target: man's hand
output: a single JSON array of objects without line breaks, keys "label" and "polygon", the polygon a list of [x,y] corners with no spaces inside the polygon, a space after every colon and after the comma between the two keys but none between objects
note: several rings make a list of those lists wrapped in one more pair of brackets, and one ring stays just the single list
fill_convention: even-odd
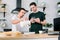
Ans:
[{"label": "man's hand", "polygon": [[31,18],[30,21],[32,23],[34,23],[34,18]]},{"label": "man's hand", "polygon": [[41,22],[39,18],[34,19],[35,22],[40,23]]},{"label": "man's hand", "polygon": [[21,20],[21,21],[25,21],[29,19],[27,17],[23,17]]},{"label": "man's hand", "polygon": [[28,17],[25,17],[22,19],[27,20],[28,20]]}]

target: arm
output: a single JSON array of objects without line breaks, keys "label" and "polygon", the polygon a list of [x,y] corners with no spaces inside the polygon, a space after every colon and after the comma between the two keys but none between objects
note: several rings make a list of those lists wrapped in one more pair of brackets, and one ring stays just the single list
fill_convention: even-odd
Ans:
[{"label": "arm", "polygon": [[21,19],[16,19],[18,20],[14,19],[16,20],[12,20],[12,24],[16,24],[20,22],[20,21],[29,20],[27,19],[29,18],[25,17]]},{"label": "arm", "polygon": [[[45,15],[42,11],[41,18],[42,16],[41,20],[40,17],[33,20],[36,22],[40,24],[45,25],[46,24]],[[39,13],[39,15],[40,15],[40,14]]]},{"label": "arm", "polygon": [[43,26],[44,25],[46,24],[46,20],[45,15],[42,11],[42,21],[40,22]]},{"label": "arm", "polygon": [[30,13],[29,18],[29,19],[32,24],[33,20],[31,17],[31,15]]},{"label": "arm", "polygon": [[20,18],[19,20],[16,15],[13,15],[11,21],[12,24],[16,24],[20,22]]},{"label": "arm", "polygon": [[12,24],[16,24],[20,22],[20,20],[12,20],[12,22],[11,20]]},{"label": "arm", "polygon": [[39,22],[43,25],[44,25],[46,24],[46,20]]},{"label": "arm", "polygon": [[34,21],[40,24],[45,25],[46,24],[46,20],[41,21],[39,18],[35,18],[37,19],[34,19]]}]

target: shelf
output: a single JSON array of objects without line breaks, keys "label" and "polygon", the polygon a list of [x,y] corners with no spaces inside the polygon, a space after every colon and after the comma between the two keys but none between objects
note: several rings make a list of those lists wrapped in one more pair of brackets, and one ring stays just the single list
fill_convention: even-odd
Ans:
[{"label": "shelf", "polygon": [[0,12],[1,13],[7,13],[5,12]]},{"label": "shelf", "polygon": [[5,18],[6,8],[6,4],[0,3],[0,13],[4,13],[3,17],[4,16]]},{"label": "shelf", "polygon": [[0,12],[6,12],[6,8],[0,8]]},{"label": "shelf", "polygon": [[5,8],[6,6],[6,4],[0,4],[0,8]]},{"label": "shelf", "polygon": [[5,4],[0,4],[1,5],[7,5]]},{"label": "shelf", "polygon": [[3,16],[5,17],[5,13],[7,12],[0,12],[1,13],[3,13],[4,15]]},{"label": "shelf", "polygon": [[[0,13],[4,13],[4,12],[0,12]],[[6,13],[7,12],[5,12],[5,13]]]},{"label": "shelf", "polygon": [[6,19],[0,19],[0,21],[6,21]]}]

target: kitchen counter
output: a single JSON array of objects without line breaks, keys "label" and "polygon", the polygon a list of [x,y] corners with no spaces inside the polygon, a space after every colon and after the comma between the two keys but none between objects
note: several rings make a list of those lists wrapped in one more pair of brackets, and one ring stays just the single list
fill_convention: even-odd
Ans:
[{"label": "kitchen counter", "polygon": [[54,40],[58,40],[58,35],[54,35],[42,34],[23,34],[12,36],[7,36],[4,34],[5,35],[1,35],[3,33],[0,33],[0,39],[1,40],[21,40],[19,39],[24,40],[22,39],[27,40],[28,40],[32,39],[30,40],[35,39],[33,40],[37,39],[35,40],[40,39],[38,40],[42,39],[40,40],[47,39]]}]

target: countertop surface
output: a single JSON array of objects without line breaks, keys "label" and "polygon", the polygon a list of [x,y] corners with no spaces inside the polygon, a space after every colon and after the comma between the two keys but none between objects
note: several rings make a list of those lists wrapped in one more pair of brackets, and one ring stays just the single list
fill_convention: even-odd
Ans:
[{"label": "countertop surface", "polygon": [[54,35],[42,34],[27,34],[15,33],[17,32],[13,33],[11,32],[10,34],[9,31],[7,35],[7,33],[0,33],[0,38],[57,38],[58,36],[59,35]]}]

